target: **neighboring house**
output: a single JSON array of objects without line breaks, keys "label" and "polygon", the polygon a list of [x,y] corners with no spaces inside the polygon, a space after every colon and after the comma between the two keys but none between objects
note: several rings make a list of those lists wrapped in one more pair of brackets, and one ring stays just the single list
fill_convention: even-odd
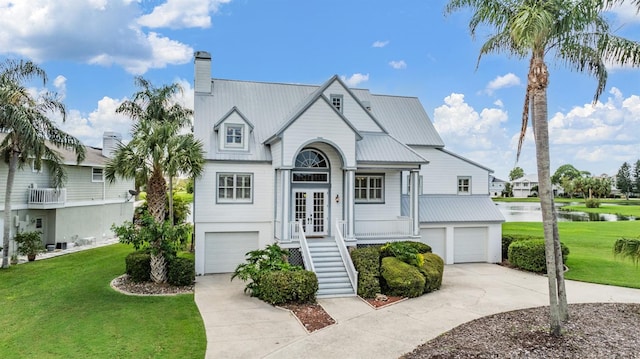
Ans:
[{"label": "neighboring house", "polygon": [[503,193],[506,189],[506,181],[500,179],[493,176],[490,176],[490,184],[489,191],[490,195],[492,198],[497,197],[502,197]]},{"label": "neighboring house", "polygon": [[291,251],[290,261],[303,259],[305,265],[318,273],[321,295],[348,294],[327,283],[328,272],[347,272],[353,282],[352,265],[344,247],[380,244],[397,240],[413,240],[425,242],[448,263],[500,261],[502,216],[488,195],[490,169],[445,150],[443,142],[417,98],[371,94],[369,90],[348,88],[338,76],[333,76],[320,86],[211,79],[211,54],[197,51],[195,61],[194,133],[204,144],[206,163],[204,173],[195,183],[194,216],[196,251],[196,270],[198,274],[231,272],[245,260],[245,253],[275,242]]},{"label": "neighboring house", "polygon": [[[68,179],[63,188],[52,188],[52,179],[47,169],[45,160],[40,171],[33,170],[33,161],[17,171],[13,186],[11,223],[3,223],[3,213],[8,166],[4,161],[0,161],[0,232],[5,225],[11,226],[11,237],[17,232],[34,231],[42,232],[43,244],[63,247],[62,243],[87,244],[113,237],[111,229],[112,223],[120,224],[126,220],[132,220],[133,205],[129,191],[134,188],[134,182],[129,180],[119,180],[112,184],[104,180],[104,168],[109,156],[119,141],[120,135],[108,131],[104,135],[104,149],[85,147],[86,159],[77,165],[75,154],[69,151],[57,149],[62,158]],[[11,242],[11,252],[16,249]]]},{"label": "neighboring house", "polygon": [[[511,181],[513,197],[516,198],[525,198],[534,196],[538,196],[538,187],[539,189],[538,174],[529,174]],[[552,189],[554,197],[559,196],[564,194],[564,189],[559,185],[552,184]]]}]

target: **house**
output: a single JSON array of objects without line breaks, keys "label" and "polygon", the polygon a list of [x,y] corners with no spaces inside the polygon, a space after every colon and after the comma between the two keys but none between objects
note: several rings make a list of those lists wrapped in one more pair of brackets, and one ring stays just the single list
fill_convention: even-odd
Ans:
[{"label": "house", "polygon": [[526,198],[537,194],[538,190],[538,178],[537,174],[529,174],[514,180],[511,182],[512,188],[513,198]]},{"label": "house", "polygon": [[[10,226],[11,236],[18,232],[29,231],[41,231],[44,244],[59,248],[69,245],[94,243],[113,236],[111,229],[112,223],[120,224],[124,221],[132,219],[133,205],[129,191],[135,187],[132,180],[118,180],[112,184],[104,180],[104,170],[106,162],[120,139],[120,135],[112,132],[105,132],[103,148],[85,147],[86,159],[78,165],[74,153],[60,149],[56,149],[61,156],[68,179],[64,188],[53,188],[52,179],[46,167],[46,161],[43,161],[43,168],[39,171],[34,170],[32,162],[17,171],[13,186],[11,223],[3,223],[4,214],[5,188],[8,166],[5,162],[0,162],[0,180],[3,184],[0,190],[0,234],[4,226]],[[13,242],[10,247],[11,254],[15,249]]]},{"label": "house", "polygon": [[194,133],[204,144],[206,163],[203,175],[195,181],[194,216],[196,255],[196,272],[200,274],[230,272],[245,259],[245,253],[275,242],[290,252],[290,261],[299,262],[318,273],[320,289],[319,295],[340,293],[324,282],[335,272],[340,272],[352,282],[355,275],[346,248],[379,244],[399,240],[413,240],[425,242],[448,263],[501,261],[501,216],[488,194],[490,169],[446,150],[443,142],[417,98],[372,94],[369,90],[350,88],[336,75],[319,85],[253,82],[211,78],[211,55],[206,52],[197,52],[195,58]]},{"label": "house", "polygon": [[489,191],[490,195],[492,198],[497,197],[502,197],[503,193],[506,189],[506,181],[500,179],[493,176],[490,176],[490,184]]}]

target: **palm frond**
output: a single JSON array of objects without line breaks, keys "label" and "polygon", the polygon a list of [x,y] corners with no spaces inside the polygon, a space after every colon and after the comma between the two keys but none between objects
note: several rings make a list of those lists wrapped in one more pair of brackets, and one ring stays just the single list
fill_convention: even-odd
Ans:
[{"label": "palm frond", "polygon": [[613,251],[615,256],[620,256],[624,258],[630,259],[637,266],[640,262],[640,239],[633,239],[621,238],[615,242]]}]

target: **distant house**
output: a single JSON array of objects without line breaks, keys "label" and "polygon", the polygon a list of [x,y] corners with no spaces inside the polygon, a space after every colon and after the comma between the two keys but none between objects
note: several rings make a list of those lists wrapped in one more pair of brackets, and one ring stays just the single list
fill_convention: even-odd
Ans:
[{"label": "distant house", "polygon": [[493,176],[490,176],[490,180],[489,191],[491,197],[493,198],[497,197],[501,197],[506,188],[506,181],[500,179]]},{"label": "distant house", "polygon": [[[519,178],[511,181],[512,191],[514,198],[523,198],[535,196],[538,196],[538,186],[539,186],[537,174],[529,174]],[[561,186],[557,185],[552,185],[553,196],[559,196],[564,194],[564,190]]]},{"label": "distant house", "polygon": [[[12,204],[11,223],[3,223],[4,214],[5,188],[8,166],[4,161],[0,161],[0,234],[3,226],[10,226],[11,236],[18,232],[29,231],[38,231],[42,233],[43,244],[61,247],[63,243],[74,243],[83,244],[96,242],[114,236],[110,228],[114,223],[119,224],[126,220],[132,220],[133,206],[128,190],[135,188],[132,180],[119,180],[112,184],[104,180],[104,170],[107,160],[120,138],[118,134],[108,131],[104,136],[103,149],[86,147],[86,159],[77,165],[75,155],[69,151],[57,149],[62,158],[68,179],[63,188],[54,188],[45,160],[40,171],[34,170],[32,162],[16,172],[11,200]],[[15,249],[12,243],[11,252]]]},{"label": "distant house", "polygon": [[412,240],[425,242],[448,263],[479,262],[500,262],[501,224],[504,220],[488,194],[490,169],[444,149],[444,144],[417,98],[372,94],[369,90],[349,88],[337,75],[318,85],[254,82],[211,78],[211,55],[205,52],[197,52],[195,60],[194,134],[204,143],[206,163],[203,175],[195,181],[194,216],[196,252],[196,270],[197,274],[229,272],[244,261],[246,252],[274,243],[289,250],[291,259],[317,272],[320,279],[319,295],[353,295],[353,271],[346,247],[372,245],[401,240]]}]

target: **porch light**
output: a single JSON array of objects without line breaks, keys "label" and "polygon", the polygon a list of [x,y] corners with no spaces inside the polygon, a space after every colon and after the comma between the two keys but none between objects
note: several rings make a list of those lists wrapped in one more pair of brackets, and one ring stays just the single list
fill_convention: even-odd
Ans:
[{"label": "porch light", "polygon": [[335,200],[336,203],[339,203],[340,201],[340,199],[339,195],[336,195]]}]

